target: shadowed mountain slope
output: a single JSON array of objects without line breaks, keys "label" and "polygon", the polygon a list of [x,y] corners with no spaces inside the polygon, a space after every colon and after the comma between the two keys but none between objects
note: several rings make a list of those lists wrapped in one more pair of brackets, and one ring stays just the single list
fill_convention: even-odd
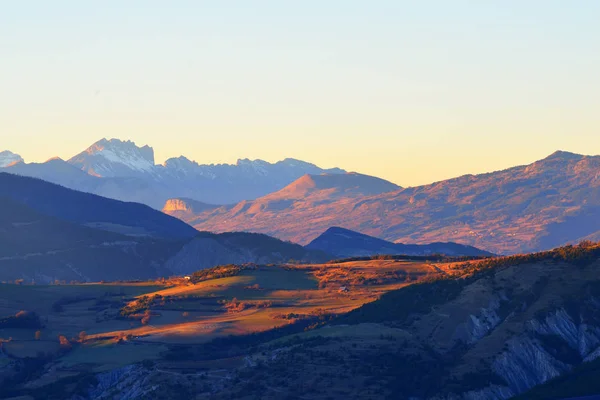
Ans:
[{"label": "shadowed mountain slope", "polygon": [[85,281],[145,279],[169,275],[169,271],[163,267],[170,254],[175,254],[182,247],[182,243],[150,238],[134,238],[115,233],[83,226],[39,213],[29,207],[4,197],[0,197],[0,280],[24,279],[28,282],[33,280],[39,283],[47,283],[56,280],[70,280]]},{"label": "shadowed mountain slope", "polygon": [[179,220],[140,204],[126,203],[68,189],[36,179],[1,173],[0,178],[0,280],[24,279],[44,283],[56,280],[105,281],[156,278],[185,273],[222,264],[271,263],[298,260],[315,262],[329,259],[323,252],[305,249],[301,246],[259,234],[237,233],[220,234],[200,233]]},{"label": "shadowed mountain slope", "polygon": [[24,204],[46,215],[63,219],[77,224],[95,227],[126,234],[137,235],[144,235],[175,239],[191,238],[197,234],[196,230],[179,220],[141,204],[123,202],[69,189],[37,179],[25,177],[4,173],[0,173],[0,195]]},{"label": "shadowed mountain slope", "polygon": [[202,232],[195,238],[186,244],[181,251],[166,263],[166,268],[178,275],[189,274],[200,269],[204,269],[223,264],[243,264],[247,263],[266,264],[296,262],[324,262],[331,259],[330,255],[318,249],[307,249],[299,245],[279,240],[263,234],[236,232],[217,234]]},{"label": "shadowed mountain slope", "polygon": [[369,256],[378,255],[392,255],[392,254],[421,256],[435,254],[442,254],[448,256],[490,256],[492,254],[470,246],[461,245],[456,243],[435,243],[420,245],[403,244],[390,242],[346,229],[338,227],[332,227],[315,239],[305,247],[308,249],[320,250],[338,257]]}]

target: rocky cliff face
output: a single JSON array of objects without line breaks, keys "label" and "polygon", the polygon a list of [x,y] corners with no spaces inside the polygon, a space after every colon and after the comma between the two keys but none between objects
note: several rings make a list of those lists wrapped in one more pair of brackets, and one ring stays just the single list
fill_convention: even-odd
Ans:
[{"label": "rocky cliff face", "polygon": [[[450,399],[507,399],[568,372],[582,363],[592,361],[600,356],[600,304],[598,294],[600,282],[595,274],[600,264],[596,263],[585,267],[547,263],[508,268],[465,287],[457,299],[439,308],[439,316],[445,312],[451,315],[463,314],[458,323],[450,345],[439,347],[440,351],[447,352],[464,344],[469,347],[459,352],[460,356],[453,364],[451,375],[463,379],[470,373],[474,373],[473,365],[486,370],[495,377],[493,381],[477,389],[438,397]],[[476,297],[486,297],[490,300],[483,308],[471,307],[482,301]],[[441,331],[435,330],[433,336],[439,335],[441,343],[445,343]],[[474,292],[485,289],[486,295]],[[440,324],[449,324],[444,320]]]},{"label": "rocky cliff face", "polygon": [[[500,354],[496,355],[491,363],[491,371],[501,379],[504,384],[491,384],[485,388],[460,394],[454,394],[439,398],[468,400],[475,399],[487,399],[502,400],[511,398],[545,382],[568,372],[583,362],[590,362],[600,357],[600,326],[581,322],[575,322],[572,316],[564,308],[560,308],[539,319],[534,319],[527,321],[526,325],[528,329],[517,336],[507,340],[503,350]],[[478,333],[473,334],[471,340],[477,339]],[[575,319],[580,319],[581,315],[577,315]],[[560,346],[568,346],[567,350]]]},{"label": "rocky cliff face", "polygon": [[157,389],[156,385],[152,384],[150,375],[146,369],[139,365],[132,365],[99,374],[95,376],[97,382],[95,386],[91,387],[84,398],[95,399],[118,400],[133,400],[151,396],[151,393]]},{"label": "rocky cliff face", "polygon": [[221,206],[203,203],[189,198],[175,198],[173,199],[168,199],[165,203],[162,210],[165,213],[185,221],[191,219],[198,213],[218,208]]}]

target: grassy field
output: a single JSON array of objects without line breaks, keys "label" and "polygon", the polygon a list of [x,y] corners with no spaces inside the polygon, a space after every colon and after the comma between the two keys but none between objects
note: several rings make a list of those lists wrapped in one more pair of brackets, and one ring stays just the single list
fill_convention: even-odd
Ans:
[{"label": "grassy field", "polygon": [[[345,313],[376,299],[382,294],[428,277],[439,276],[450,268],[429,263],[386,260],[370,260],[333,264],[296,265],[245,267],[236,269],[232,276],[218,277],[193,283],[184,279],[136,283],[105,283],[74,285],[0,285],[0,318],[11,317],[22,311],[39,316],[40,328],[22,328],[0,327],[0,337],[4,353],[14,358],[34,357],[44,355],[54,357],[55,369],[30,384],[42,386],[80,371],[99,372],[143,361],[159,361],[169,347],[205,343],[215,338],[265,331],[318,315]],[[173,368],[176,363],[161,360]],[[59,342],[59,335],[68,341]]]}]

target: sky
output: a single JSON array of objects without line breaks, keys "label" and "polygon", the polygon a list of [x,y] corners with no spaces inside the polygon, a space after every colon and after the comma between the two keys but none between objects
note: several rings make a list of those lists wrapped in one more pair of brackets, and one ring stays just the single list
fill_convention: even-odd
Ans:
[{"label": "sky", "polygon": [[290,157],[381,177],[404,186],[415,186],[469,173],[486,172],[532,162],[560,149],[589,155],[600,155],[600,1],[519,0],[327,1],[236,0],[226,1],[42,1],[2,1],[0,16],[0,147],[20,154],[28,161],[43,161],[55,155],[68,159],[103,137],[127,139],[154,147],[157,162],[182,154],[201,163],[233,163],[239,158],[260,158],[271,162]]}]

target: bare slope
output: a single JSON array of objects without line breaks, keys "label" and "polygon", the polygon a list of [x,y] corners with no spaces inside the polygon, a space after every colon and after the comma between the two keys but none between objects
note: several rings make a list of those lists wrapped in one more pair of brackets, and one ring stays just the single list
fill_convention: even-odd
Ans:
[{"label": "bare slope", "polygon": [[131,279],[145,279],[167,275],[169,271],[163,267],[170,254],[176,254],[183,244],[150,238],[132,237],[80,225],[42,214],[26,206],[0,196],[0,280],[7,281],[23,279],[27,282],[47,283],[55,280],[66,281],[89,281]]},{"label": "bare slope", "polygon": [[198,234],[195,229],[177,219],[138,203],[128,203],[70,189],[38,179],[4,173],[0,173],[0,195],[26,205],[46,215],[55,217],[81,225],[92,226],[127,234],[152,236],[173,239],[181,239],[190,238]]}]

